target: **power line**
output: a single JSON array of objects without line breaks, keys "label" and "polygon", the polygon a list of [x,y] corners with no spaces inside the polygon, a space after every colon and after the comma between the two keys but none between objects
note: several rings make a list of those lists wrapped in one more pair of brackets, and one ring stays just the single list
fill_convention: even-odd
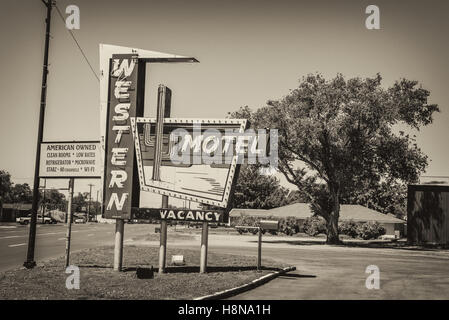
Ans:
[{"label": "power line", "polygon": [[[73,30],[67,29],[72,38],[73,39],[84,58],[97,80],[100,81],[100,80],[94,69],[88,59],[72,31]],[[57,5],[53,6],[55,7],[63,23],[65,24],[65,20],[62,14]]]}]

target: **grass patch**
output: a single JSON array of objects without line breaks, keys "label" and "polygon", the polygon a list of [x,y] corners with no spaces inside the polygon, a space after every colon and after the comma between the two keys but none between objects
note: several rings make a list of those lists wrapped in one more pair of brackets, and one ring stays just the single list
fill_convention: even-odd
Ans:
[{"label": "grass patch", "polygon": [[[0,274],[0,299],[152,299],[190,299],[242,285],[284,266],[271,260],[264,260],[262,265],[266,266],[262,272],[256,272],[255,267],[255,257],[209,253],[208,258],[208,274],[199,274],[199,263],[200,255],[199,250],[167,249],[167,261],[170,262],[172,254],[184,254],[186,266],[168,266],[166,274],[161,275],[157,274],[158,256],[158,248],[147,247],[125,246],[124,253],[124,272],[116,272],[112,270],[113,256],[113,247],[94,248],[76,252],[71,254],[71,264],[80,267],[80,290],[68,290],[64,285],[69,274],[65,274],[64,257],[46,261],[31,270],[23,269],[12,270]],[[156,266],[154,279],[137,279],[135,269],[139,266],[152,266]]]},{"label": "grass patch", "polygon": [[[159,241],[160,239],[160,234],[158,233],[151,233],[147,234],[134,236],[130,239],[133,241]],[[195,235],[187,234],[180,234],[170,230],[169,232],[168,230],[168,241],[177,240],[195,240]]]}]

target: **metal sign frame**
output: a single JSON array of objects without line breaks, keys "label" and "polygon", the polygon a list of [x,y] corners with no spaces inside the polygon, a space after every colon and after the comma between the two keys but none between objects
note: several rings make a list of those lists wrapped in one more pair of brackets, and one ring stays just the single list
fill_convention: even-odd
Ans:
[{"label": "metal sign frame", "polygon": [[[238,175],[237,173],[240,165],[237,162],[238,155],[234,153],[228,172],[221,201],[214,200],[209,198],[191,193],[175,191],[161,181],[151,180],[149,183],[145,180],[142,156],[137,128],[137,123],[151,123],[156,124],[156,118],[147,118],[137,117],[135,118],[131,118],[131,128],[134,136],[136,157],[137,161],[140,186],[140,190],[151,192],[158,194],[201,203],[208,205],[212,205],[226,208],[236,179]],[[226,124],[239,125],[239,132],[242,134],[247,127],[248,123],[247,119],[208,119],[186,118],[164,118],[164,124],[193,124],[214,124],[221,125]]]}]

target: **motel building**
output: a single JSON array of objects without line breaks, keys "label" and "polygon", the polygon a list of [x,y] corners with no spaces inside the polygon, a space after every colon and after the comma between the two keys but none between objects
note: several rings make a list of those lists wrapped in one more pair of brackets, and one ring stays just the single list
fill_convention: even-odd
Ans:
[{"label": "motel building", "polygon": [[[342,204],[340,207],[340,213],[339,222],[351,221],[363,223],[371,221],[380,223],[386,229],[386,235],[393,236],[397,235],[399,233],[400,237],[404,236],[406,221],[397,218],[392,215],[379,212],[360,205],[352,205]],[[296,218],[301,225],[307,218],[313,217],[313,214],[308,203],[295,203],[269,210],[259,209],[232,209],[230,213],[230,222],[242,216],[250,216],[264,219],[268,218],[273,219],[290,218]]]}]

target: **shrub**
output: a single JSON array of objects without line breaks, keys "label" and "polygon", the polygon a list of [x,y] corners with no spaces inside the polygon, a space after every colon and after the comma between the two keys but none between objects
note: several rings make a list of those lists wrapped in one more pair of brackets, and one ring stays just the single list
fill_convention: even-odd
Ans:
[{"label": "shrub", "polygon": [[[261,220],[266,218],[255,217],[251,216],[241,215],[240,217],[231,220],[231,225],[232,227],[239,226],[243,226],[258,227],[260,224],[260,220]],[[247,228],[249,229],[243,228],[238,228],[238,230],[239,234],[248,233],[257,234],[259,230],[252,228]],[[262,230],[262,234],[265,234],[266,230]]]},{"label": "shrub", "polygon": [[286,217],[288,218],[284,218],[280,219],[280,228],[279,226],[280,231],[289,236],[298,233],[300,229],[300,224],[299,220],[294,217]]},{"label": "shrub", "polygon": [[366,240],[375,239],[382,235],[386,232],[385,228],[377,222],[369,222],[363,223],[359,222],[355,222],[352,220],[348,221],[345,221],[339,224],[339,233],[347,235],[353,238],[360,238]]},{"label": "shrub", "polygon": [[353,238],[356,238],[359,234],[359,227],[360,223],[356,223],[355,221],[351,220],[347,221],[345,221],[340,223],[339,226],[339,233],[342,234],[347,235]]},{"label": "shrub", "polygon": [[368,222],[361,224],[358,229],[358,236],[363,239],[366,240],[372,239],[376,239],[382,235],[384,235],[386,232],[385,228],[382,226],[377,222]]},{"label": "shrub", "polygon": [[313,217],[309,217],[304,221],[303,228],[305,233],[310,236],[315,236],[321,233],[327,233],[326,223],[325,221],[322,217],[316,216],[311,216]]}]

